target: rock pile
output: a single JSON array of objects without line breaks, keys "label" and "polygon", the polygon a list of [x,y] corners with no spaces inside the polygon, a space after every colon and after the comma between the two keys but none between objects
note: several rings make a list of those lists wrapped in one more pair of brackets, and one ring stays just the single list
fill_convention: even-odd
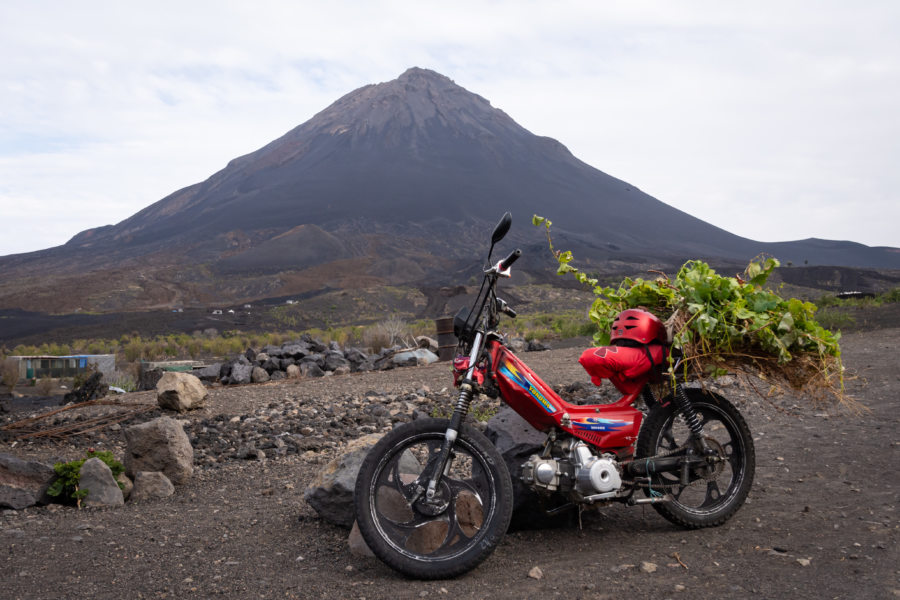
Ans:
[{"label": "rock pile", "polygon": [[[184,427],[194,451],[196,466],[213,467],[229,461],[274,459],[293,454],[320,453],[367,434],[387,432],[397,424],[428,416],[449,416],[456,389],[442,389],[439,393],[423,387],[403,393],[390,393],[373,390],[360,394],[341,394],[324,400],[300,398],[288,390],[248,414],[230,416],[221,414],[214,417],[185,421]],[[483,397],[474,401],[470,414],[483,416],[496,411],[498,401]]]},{"label": "rock pile", "polygon": [[219,381],[224,384],[237,384],[258,383],[286,378],[319,377],[367,371],[392,369],[396,367],[429,364],[439,359],[430,348],[405,349],[399,346],[383,349],[379,354],[370,354],[362,349],[353,347],[343,348],[334,341],[326,344],[306,334],[298,340],[284,343],[280,346],[266,346],[259,352],[248,348],[245,353],[227,362],[212,365],[195,373],[202,381],[209,382]]}]

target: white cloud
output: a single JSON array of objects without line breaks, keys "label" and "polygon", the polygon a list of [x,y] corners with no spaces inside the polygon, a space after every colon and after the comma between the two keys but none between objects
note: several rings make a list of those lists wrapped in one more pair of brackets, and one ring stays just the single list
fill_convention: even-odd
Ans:
[{"label": "white cloud", "polygon": [[558,138],[584,161],[694,215],[741,235],[767,241],[819,237],[898,246],[900,176],[894,167],[900,143],[900,38],[900,5],[889,1],[854,4],[809,1],[745,5],[701,2],[460,2],[441,5],[411,2],[159,2],[143,7],[118,3],[7,3],[0,7],[0,231],[0,255],[58,245],[83,229],[118,221],[182,187],[205,179],[233,158],[263,146],[358,86],[392,79],[411,65],[433,68],[488,99],[534,133]]}]

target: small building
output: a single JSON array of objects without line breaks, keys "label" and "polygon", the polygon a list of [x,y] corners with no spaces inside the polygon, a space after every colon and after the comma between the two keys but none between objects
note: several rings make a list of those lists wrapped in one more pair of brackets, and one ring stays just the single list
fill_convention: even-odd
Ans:
[{"label": "small building", "polygon": [[103,355],[79,355],[57,356],[48,355],[24,356],[10,356],[9,358],[17,360],[19,367],[19,377],[25,379],[60,378],[69,378],[88,371],[93,368],[109,377],[113,376],[115,369],[115,354],[105,354]]}]

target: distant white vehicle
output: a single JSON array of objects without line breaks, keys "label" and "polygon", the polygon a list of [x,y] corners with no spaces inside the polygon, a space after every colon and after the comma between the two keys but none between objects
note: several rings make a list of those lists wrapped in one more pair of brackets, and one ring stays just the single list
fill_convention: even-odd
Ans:
[{"label": "distant white vehicle", "polygon": [[213,315],[222,315],[223,313],[224,312],[220,309],[214,309],[212,312]]}]

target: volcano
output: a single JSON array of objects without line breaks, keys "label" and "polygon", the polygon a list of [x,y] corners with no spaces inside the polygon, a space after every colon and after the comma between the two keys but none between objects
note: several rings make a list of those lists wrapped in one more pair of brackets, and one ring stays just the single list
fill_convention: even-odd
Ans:
[{"label": "volcano", "polygon": [[508,241],[527,248],[520,268],[536,277],[552,270],[542,233],[529,225],[533,213],[553,219],[555,240],[597,271],[610,264],[676,265],[690,258],[744,262],[763,252],[799,264],[900,269],[900,251],[817,239],[771,244],[739,237],[674,208],[577,159],[557,140],[532,134],[488,101],[433,71],[413,67],[394,80],[357,89],[268,145],[235,160],[203,182],[181,189],[119,223],[81,232],[65,245],[37,252],[0,258],[0,308],[37,308],[51,311],[144,309],[190,304],[224,303],[310,292],[320,288],[345,289],[377,285],[436,285],[452,283],[481,259],[489,230],[504,211],[511,210],[516,223]]}]

